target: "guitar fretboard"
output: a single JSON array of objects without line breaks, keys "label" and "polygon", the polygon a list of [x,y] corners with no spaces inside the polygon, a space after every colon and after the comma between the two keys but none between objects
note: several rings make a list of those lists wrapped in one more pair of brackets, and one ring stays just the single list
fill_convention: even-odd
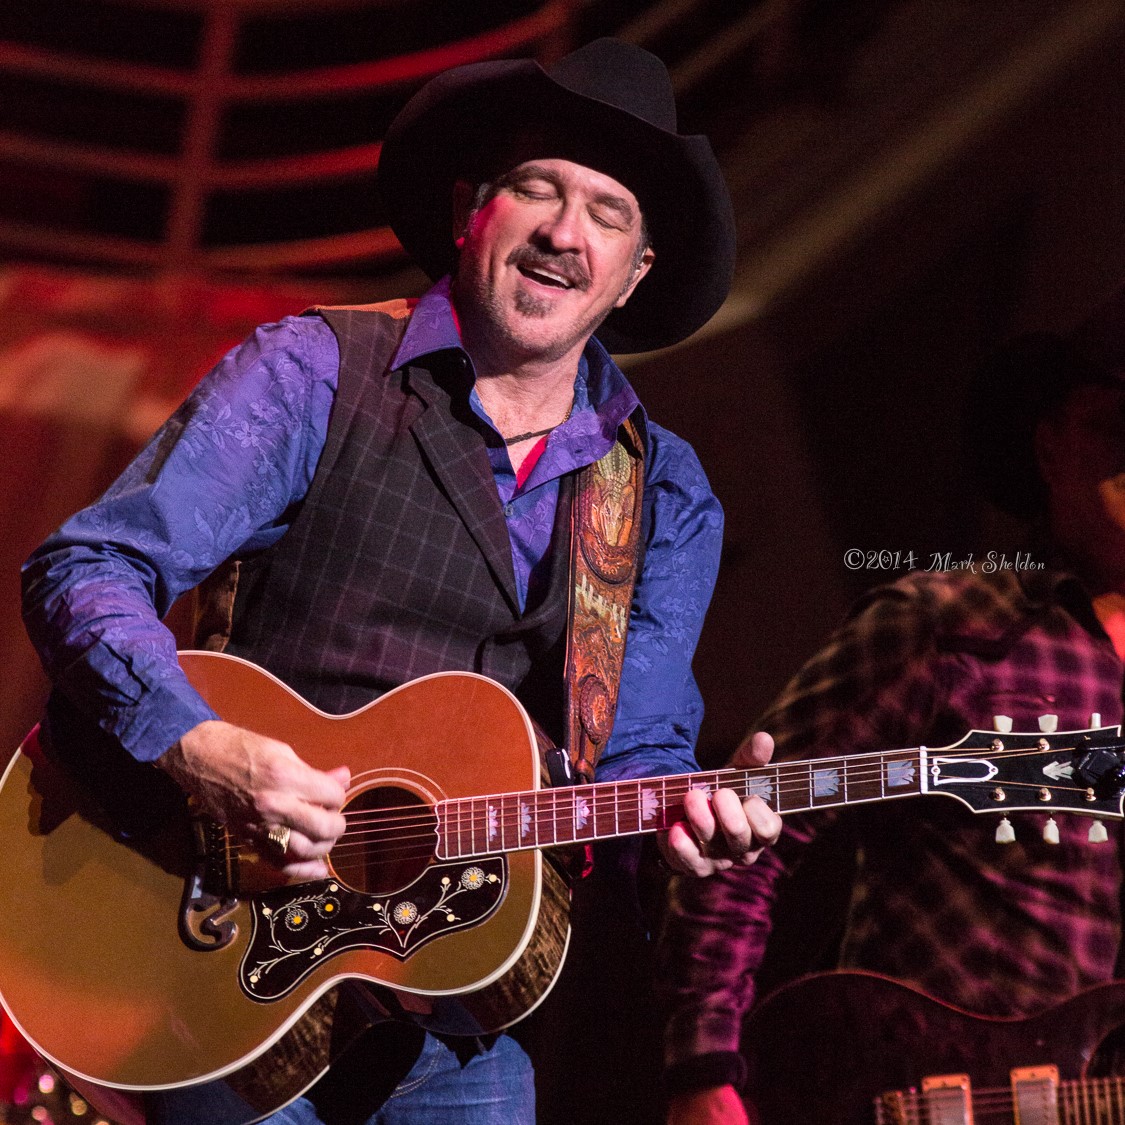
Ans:
[{"label": "guitar fretboard", "polygon": [[660,831],[682,818],[684,795],[690,790],[731,789],[742,798],[757,794],[780,815],[914,795],[923,792],[922,749],[905,750],[777,764],[746,770],[732,769],[559,788],[443,800],[437,806],[439,844],[438,853],[444,860]]}]

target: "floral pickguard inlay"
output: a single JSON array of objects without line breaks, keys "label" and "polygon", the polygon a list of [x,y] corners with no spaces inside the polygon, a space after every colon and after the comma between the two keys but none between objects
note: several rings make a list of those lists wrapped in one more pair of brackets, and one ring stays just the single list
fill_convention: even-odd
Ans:
[{"label": "floral pickguard inlay", "polygon": [[279,889],[258,896],[250,903],[253,921],[251,938],[238,973],[244,993],[256,1000],[271,1001],[286,995],[321,961],[349,948],[375,948],[403,960],[432,939],[479,924],[494,912],[504,897],[508,880],[507,863],[503,855],[471,860],[432,864],[409,886],[388,894],[373,895],[354,891],[334,879]]}]

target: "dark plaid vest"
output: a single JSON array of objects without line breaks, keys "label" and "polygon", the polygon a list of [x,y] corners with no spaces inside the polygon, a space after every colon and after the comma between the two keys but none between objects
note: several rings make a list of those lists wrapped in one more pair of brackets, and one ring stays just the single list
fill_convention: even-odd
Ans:
[{"label": "dark plaid vest", "polygon": [[380,308],[319,310],[340,342],[340,374],[326,444],[309,491],[285,536],[268,551],[240,562],[227,651],[261,664],[322,710],[345,714],[408,680],[437,671],[468,670],[488,675],[512,689],[550,734],[559,736],[562,719],[562,674],[566,624],[569,487],[562,488],[552,556],[555,562],[541,603],[519,612],[509,536],[481,431],[467,403],[471,374],[461,354],[443,351],[395,371],[387,370],[408,322],[403,303]]}]

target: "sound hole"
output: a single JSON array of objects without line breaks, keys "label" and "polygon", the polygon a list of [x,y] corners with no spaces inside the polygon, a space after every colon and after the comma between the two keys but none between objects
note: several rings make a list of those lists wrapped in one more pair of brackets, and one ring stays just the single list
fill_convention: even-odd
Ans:
[{"label": "sound hole", "polygon": [[433,859],[437,847],[436,817],[431,807],[415,793],[400,787],[387,786],[368,789],[357,796],[344,807],[349,826],[333,849],[330,858],[331,866],[340,880],[357,891],[373,894],[385,894],[401,888],[414,880]]}]

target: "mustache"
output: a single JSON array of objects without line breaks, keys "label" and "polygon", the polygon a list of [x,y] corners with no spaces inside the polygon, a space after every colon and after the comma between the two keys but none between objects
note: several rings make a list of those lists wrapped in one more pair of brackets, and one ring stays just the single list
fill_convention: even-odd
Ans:
[{"label": "mustache", "polygon": [[591,280],[577,254],[570,252],[552,253],[528,244],[514,248],[507,260],[507,264],[532,269],[539,268],[561,276],[575,289],[585,291],[591,286]]}]

